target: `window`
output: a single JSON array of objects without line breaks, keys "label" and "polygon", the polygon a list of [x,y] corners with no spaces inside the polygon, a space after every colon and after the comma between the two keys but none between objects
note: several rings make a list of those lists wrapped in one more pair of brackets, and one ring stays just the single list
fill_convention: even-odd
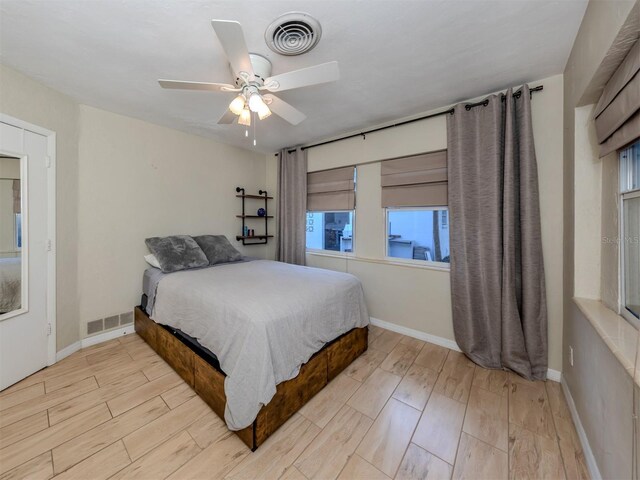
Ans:
[{"label": "window", "polygon": [[353,252],[354,247],[353,230],[353,217],[355,209],[355,197],[356,169],[353,165],[334,169],[313,172],[307,174],[307,209],[306,232],[306,249],[325,250],[339,252]]},{"label": "window", "polygon": [[353,211],[340,211],[338,212],[307,212],[306,231],[306,248],[344,252],[353,252]]},{"label": "window", "polygon": [[16,248],[17,250],[21,250],[22,246],[22,224],[21,213],[16,213],[14,214],[15,218],[15,223],[14,221],[15,229],[15,242]]},{"label": "window", "polygon": [[449,263],[450,258],[449,243],[449,232],[448,211],[446,207],[414,208],[399,208],[395,209],[387,208],[387,257],[442,263]]},{"label": "window", "polygon": [[640,141],[637,142],[620,152],[621,194],[621,283],[621,309],[624,316],[637,324],[640,317]]}]

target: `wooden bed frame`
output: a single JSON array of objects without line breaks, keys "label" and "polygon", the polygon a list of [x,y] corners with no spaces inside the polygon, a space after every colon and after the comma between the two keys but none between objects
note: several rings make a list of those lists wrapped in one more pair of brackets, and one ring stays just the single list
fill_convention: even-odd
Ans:
[{"label": "wooden bed frame", "polygon": [[[355,328],[326,345],[309,359],[301,368],[297,377],[279,384],[275,395],[269,403],[262,407],[252,425],[235,432],[253,452],[272,434],[329,382],[366,350],[368,345],[368,328]],[[224,390],[224,382],[225,374],[214,367],[169,331],[151,320],[140,307],[135,307],[135,330],[195,391],[211,408],[214,412],[224,420],[226,398]]]}]

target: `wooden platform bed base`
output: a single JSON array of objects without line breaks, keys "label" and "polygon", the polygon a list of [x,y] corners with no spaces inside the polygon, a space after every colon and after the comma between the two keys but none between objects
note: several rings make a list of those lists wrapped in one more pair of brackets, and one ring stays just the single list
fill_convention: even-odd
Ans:
[{"label": "wooden platform bed base", "polygon": [[[252,425],[235,433],[252,451],[256,450],[259,446],[318,392],[367,349],[368,341],[368,328],[354,328],[326,345],[303,365],[298,376],[278,385],[276,394],[268,404],[262,407]],[[226,401],[224,389],[224,373],[215,368],[191,348],[183,343],[169,331],[151,320],[141,308],[135,307],[135,330],[195,391],[211,408],[223,420]]]}]

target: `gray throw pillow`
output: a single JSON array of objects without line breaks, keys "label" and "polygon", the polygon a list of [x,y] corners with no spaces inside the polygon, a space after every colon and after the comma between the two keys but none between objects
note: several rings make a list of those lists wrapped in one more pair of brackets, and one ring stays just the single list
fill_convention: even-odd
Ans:
[{"label": "gray throw pillow", "polygon": [[208,266],[209,264],[207,257],[192,237],[185,235],[178,235],[174,236],[146,238],[145,242],[150,251],[155,255],[160,265],[162,272],[167,273],[188,269]]},{"label": "gray throw pillow", "polygon": [[232,262],[242,260],[242,256],[230,243],[224,235],[203,235],[199,236],[193,237],[208,259],[210,265],[214,265],[220,263]]}]

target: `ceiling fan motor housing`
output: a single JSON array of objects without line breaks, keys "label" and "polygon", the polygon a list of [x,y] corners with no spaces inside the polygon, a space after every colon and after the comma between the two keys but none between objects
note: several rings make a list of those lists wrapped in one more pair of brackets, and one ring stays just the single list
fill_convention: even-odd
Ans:
[{"label": "ceiling fan motor housing", "polygon": [[[265,79],[271,76],[272,68],[271,62],[265,57],[259,54],[249,53],[250,60],[254,71],[255,79],[253,82],[250,78],[249,83],[254,83],[254,81],[261,86],[264,84]],[[232,75],[235,80],[235,85],[239,87],[243,86],[246,82],[239,76],[239,72],[234,72],[230,65]]]}]

